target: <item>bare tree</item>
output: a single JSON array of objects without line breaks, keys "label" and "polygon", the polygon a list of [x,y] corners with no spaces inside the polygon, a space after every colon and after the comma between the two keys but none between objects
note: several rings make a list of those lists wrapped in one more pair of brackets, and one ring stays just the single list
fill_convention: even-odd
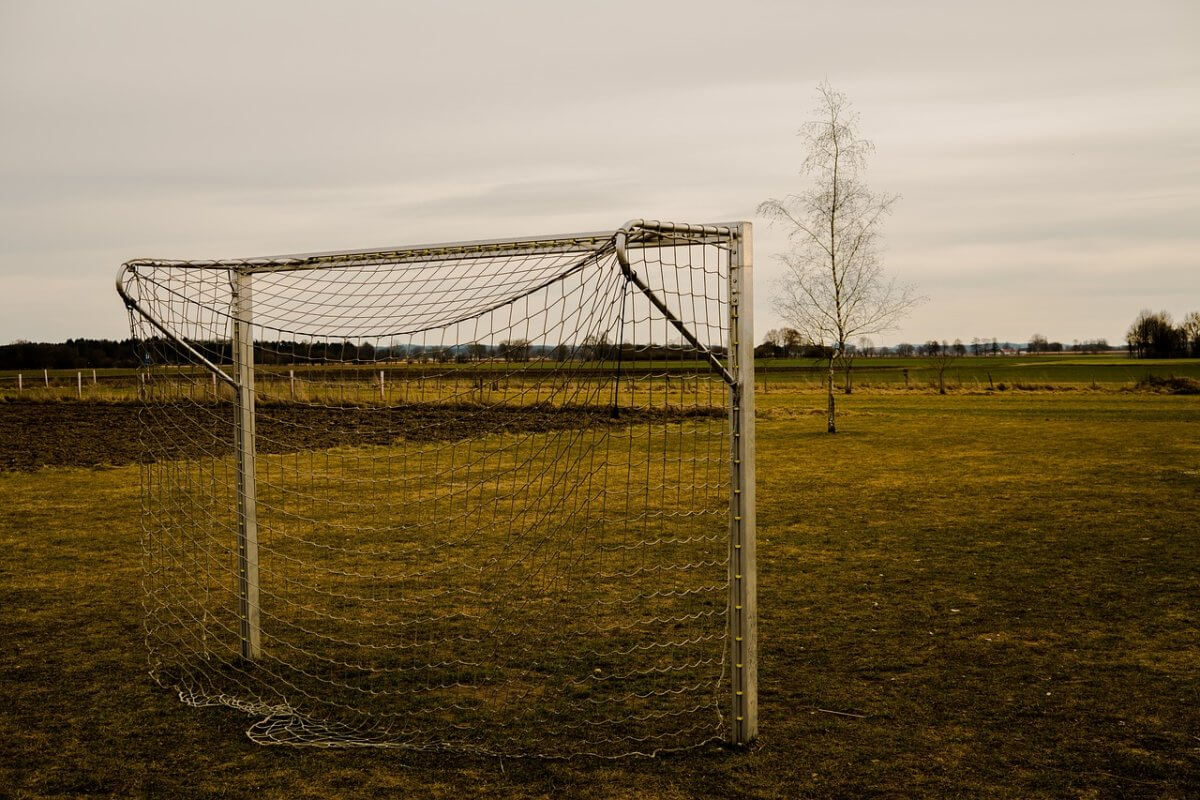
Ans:
[{"label": "bare tree", "polygon": [[[841,348],[839,352],[835,354],[833,359],[834,365],[834,369],[841,371],[843,376],[843,385],[842,390],[844,394],[848,395],[852,394],[852,369],[856,353],[851,345]],[[829,380],[833,381],[833,370],[830,370]]]},{"label": "bare tree", "polygon": [[804,336],[798,331],[793,328],[786,328],[782,330],[784,342],[785,354],[789,358],[803,355],[807,343]]},{"label": "bare tree", "polygon": [[589,361],[602,361],[614,357],[616,348],[608,342],[607,332],[603,332],[597,336],[590,334],[584,338],[581,350],[583,359]]},{"label": "bare tree", "polygon": [[818,105],[813,118],[798,132],[808,152],[801,171],[812,178],[812,185],[801,193],[761,203],[758,213],[787,229],[792,250],[780,257],[786,268],[774,303],[776,311],[808,339],[827,346],[828,431],[835,434],[834,364],[843,364],[848,373],[847,345],[854,337],[880,334],[894,329],[899,319],[919,301],[910,287],[885,277],[876,247],[882,222],[896,201],[897,196],[872,193],[860,177],[874,146],[859,135],[858,120],[846,97],[825,82],[818,87]]},{"label": "bare tree", "polygon": [[1152,312],[1145,308],[1139,314],[1127,333],[1126,338],[1130,354],[1140,358],[1166,358],[1181,354],[1186,349],[1185,338],[1187,334],[1184,329],[1175,327],[1168,311]]},{"label": "bare tree", "polygon": [[1181,325],[1186,354],[1195,357],[1200,357],[1200,312],[1196,311],[1192,311],[1186,315]]},{"label": "bare tree", "polygon": [[960,355],[958,347],[952,347],[943,341],[939,348],[935,339],[932,343],[935,347],[931,349],[932,361],[938,377],[939,394],[946,395],[945,374],[949,368]]},{"label": "bare tree", "polygon": [[505,340],[498,345],[497,351],[506,361],[515,362],[526,362],[530,360],[531,346],[528,339],[520,338]]}]

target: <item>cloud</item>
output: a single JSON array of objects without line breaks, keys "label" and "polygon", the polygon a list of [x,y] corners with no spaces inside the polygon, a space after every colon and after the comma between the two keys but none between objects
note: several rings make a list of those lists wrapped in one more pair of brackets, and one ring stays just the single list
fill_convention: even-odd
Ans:
[{"label": "cloud", "polygon": [[[8,305],[0,309],[0,340],[122,334],[124,314],[108,286],[117,262],[136,255],[232,256],[610,228],[633,216],[702,219],[751,218],[758,202],[799,188],[802,154],[794,134],[813,104],[812,87],[826,76],[853,100],[877,149],[868,176],[873,186],[904,195],[886,230],[887,265],[932,298],[896,336],[917,340],[952,323],[989,329],[1001,338],[1025,337],[1034,312],[1054,315],[1036,327],[1053,338],[1116,336],[1137,309],[1173,289],[1180,305],[1198,306],[1200,108],[1194,102],[1200,67],[1193,40],[1200,12],[1193,3],[1011,3],[995,7],[945,2],[891,4],[750,2],[736,8],[710,3],[622,3],[566,8],[559,3],[461,4],[360,2],[325,6],[276,2],[181,5],[146,2],[4,5],[0,13],[0,276]],[[778,325],[768,302],[783,233],[758,225],[760,328]],[[1124,297],[1125,306],[1074,302],[1081,294]]]}]

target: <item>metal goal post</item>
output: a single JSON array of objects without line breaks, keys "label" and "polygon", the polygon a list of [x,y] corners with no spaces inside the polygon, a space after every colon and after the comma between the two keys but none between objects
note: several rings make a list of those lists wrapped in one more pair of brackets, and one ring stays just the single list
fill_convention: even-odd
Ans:
[{"label": "metal goal post", "polygon": [[[130,261],[120,267],[115,286],[129,310],[198,365],[232,388],[235,406],[233,430],[236,471],[237,533],[237,591],[241,657],[251,662],[263,658],[263,617],[260,612],[258,494],[256,483],[255,386],[255,277],[263,274],[323,269],[332,266],[387,263],[401,266],[437,260],[520,256],[524,254],[577,253],[589,259],[595,253],[614,253],[631,290],[641,294],[728,384],[729,434],[728,592],[726,614],[729,708],[728,742],[746,746],[758,736],[757,669],[757,584],[755,514],[755,436],[752,224],[748,222],[688,224],[635,219],[613,231],[439,244],[397,248],[331,252],[264,258],[195,262]],[[726,297],[728,347],[715,353],[674,312],[630,259],[629,252],[659,246],[675,237],[716,244],[728,253]],[[226,270],[229,282],[229,365],[164,319],[138,291],[139,269],[150,266],[160,268],[165,264],[185,269]]]}]

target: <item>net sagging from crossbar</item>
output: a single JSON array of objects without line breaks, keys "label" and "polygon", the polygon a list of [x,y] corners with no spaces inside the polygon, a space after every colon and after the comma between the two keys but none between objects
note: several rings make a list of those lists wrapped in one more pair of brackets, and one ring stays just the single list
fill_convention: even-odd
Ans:
[{"label": "net sagging from crossbar", "polygon": [[[728,384],[730,254],[737,228],[631,235],[624,269],[612,235],[223,262],[135,261],[121,273],[133,331],[142,346],[143,544],[147,639],[154,678],[193,705],[228,705],[258,717],[249,734],[258,742],[338,746],[391,746],[517,755],[654,753],[726,738],[729,691],[728,647],[731,388]],[[253,340],[253,423],[239,440],[237,343],[239,318]],[[247,651],[249,581],[257,584],[256,650]],[[247,514],[257,541],[257,581],[247,577]],[[253,466],[249,490],[238,464]]]}]

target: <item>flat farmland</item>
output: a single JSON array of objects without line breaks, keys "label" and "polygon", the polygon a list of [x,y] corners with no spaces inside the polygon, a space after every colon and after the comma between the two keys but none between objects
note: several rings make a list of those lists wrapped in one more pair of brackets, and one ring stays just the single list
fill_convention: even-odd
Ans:
[{"label": "flat farmland", "polygon": [[[1118,353],[1089,355],[1059,354],[956,358],[946,365],[944,377],[948,388],[962,391],[1059,389],[1064,388],[1118,388],[1134,386],[1145,379],[1176,377],[1200,379],[1200,359],[1133,359]],[[925,389],[937,387],[939,370],[933,359],[922,357],[875,357],[854,359],[852,370],[854,387]],[[827,376],[827,365],[810,359],[760,359],[756,362],[759,388],[798,386],[816,388]],[[844,379],[839,371],[837,380],[840,386]]]},{"label": "flat farmland", "polygon": [[[431,399],[420,394],[421,376],[434,378],[460,395],[465,387],[478,386],[483,402],[521,393],[520,385],[510,386],[515,365],[533,382],[539,373],[558,370],[558,362],[537,360],[520,366],[501,361],[469,362],[371,362],[356,364],[257,365],[260,394],[282,400],[315,401],[325,398],[345,402],[373,402],[379,400],[379,372],[385,373],[385,396],[390,403]],[[1145,379],[1178,377],[1200,380],[1200,359],[1133,359],[1119,353],[1102,354],[1059,354],[956,358],[944,369],[948,390],[981,391],[1132,388]],[[62,369],[54,370],[0,371],[0,399],[130,401],[139,399],[139,373],[132,369]],[[876,357],[853,360],[853,386],[857,388],[904,389],[922,392],[938,385],[938,367],[932,358]],[[778,389],[817,389],[826,380],[827,366],[821,359],[757,359],[757,385],[760,391]],[[627,392],[668,372],[707,374],[705,362],[633,360],[620,364],[623,385]],[[224,385],[213,386],[210,374],[200,368],[167,368],[159,373],[189,385],[189,394],[196,399],[228,397],[229,391]],[[574,371],[584,378],[609,379],[619,366],[614,361],[596,361]],[[409,396],[398,394],[408,384]]]},{"label": "flat farmland", "polygon": [[[125,458],[40,461],[31,456],[0,471],[0,633],[0,781],[13,796],[339,797],[386,796],[472,797],[1193,797],[1200,788],[1200,398],[1130,391],[1133,375],[1094,391],[1082,366],[1049,371],[1016,387],[987,392],[964,377],[948,396],[891,384],[840,397],[839,435],[824,435],[823,395],[806,387],[803,370],[776,384],[771,366],[758,401],[761,739],[748,753],[713,747],[656,758],[542,760],[256,746],[246,738],[247,716],[226,708],[189,708],[149,680],[143,643],[140,550],[140,468]],[[7,448],[34,448],[80,436],[80,422],[13,409],[30,404],[0,403]],[[1154,366],[1155,374],[1188,374],[1186,364]],[[86,417],[89,403],[66,402]]]}]

